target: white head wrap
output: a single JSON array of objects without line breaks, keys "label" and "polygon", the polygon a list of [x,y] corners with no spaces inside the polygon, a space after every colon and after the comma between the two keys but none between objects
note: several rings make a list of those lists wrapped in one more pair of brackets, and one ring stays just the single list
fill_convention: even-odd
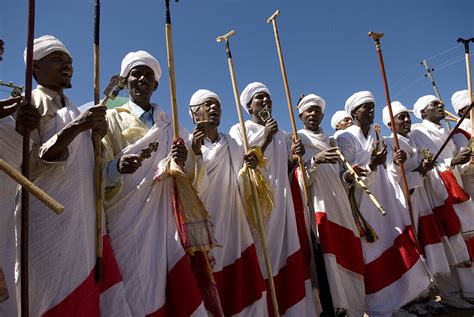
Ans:
[{"label": "white head wrap", "polygon": [[470,105],[471,103],[471,99],[469,96],[469,91],[467,90],[462,90],[454,93],[451,98],[451,102],[457,114],[462,108],[463,108]]},{"label": "white head wrap", "polygon": [[141,51],[131,52],[126,55],[122,61],[121,66],[120,76],[127,77],[132,69],[133,68],[140,65],[144,65],[150,67],[153,71],[155,75],[155,81],[159,81],[161,74],[161,68],[159,63],[152,55],[145,51]]},{"label": "white head wrap", "polygon": [[192,119],[193,117],[193,113],[192,115],[191,108],[194,106],[196,106],[203,103],[207,100],[211,98],[216,99],[221,105],[221,101],[218,95],[211,91],[204,89],[198,89],[192,96],[189,103],[190,108],[189,109],[189,114]]},{"label": "white head wrap", "polygon": [[352,111],[362,104],[370,102],[375,102],[374,98],[371,92],[369,91],[360,91],[355,93],[346,100],[345,105],[345,111],[351,115]]},{"label": "white head wrap", "polygon": [[346,112],[347,111],[341,110],[335,112],[331,119],[331,127],[334,129],[336,129],[336,125],[343,120],[343,119],[348,117],[351,118],[351,115]]},{"label": "white head wrap", "polygon": [[242,92],[240,96],[240,99],[241,105],[248,114],[247,104],[251,101],[254,95],[260,92],[264,92],[270,95],[270,91],[269,90],[264,84],[257,82],[253,82],[249,84],[248,84]]},{"label": "white head wrap", "polygon": [[[394,117],[399,114],[403,112],[408,112],[408,109],[402,104],[398,101],[393,101],[391,103],[393,115]],[[383,122],[388,128],[388,124],[390,123],[390,117],[389,113],[388,106],[385,106],[383,109]]]},{"label": "white head wrap", "polygon": [[325,100],[318,96],[314,94],[311,94],[307,95],[298,103],[297,108],[300,114],[312,106],[318,106],[320,107],[322,112],[324,113],[325,107]]},{"label": "white head wrap", "polygon": [[427,96],[420,97],[415,103],[413,107],[413,112],[416,117],[420,119],[422,119],[421,111],[425,109],[431,102],[435,101],[439,101],[440,100],[436,97],[432,95],[425,95]]},{"label": "white head wrap", "polygon": [[[34,39],[33,48],[33,60],[39,60],[44,57],[54,52],[58,51],[63,52],[71,56],[70,52],[69,52],[61,41],[53,36],[49,35],[45,35],[38,38]],[[25,47],[24,54],[24,61],[26,65],[26,58],[27,50]]]}]

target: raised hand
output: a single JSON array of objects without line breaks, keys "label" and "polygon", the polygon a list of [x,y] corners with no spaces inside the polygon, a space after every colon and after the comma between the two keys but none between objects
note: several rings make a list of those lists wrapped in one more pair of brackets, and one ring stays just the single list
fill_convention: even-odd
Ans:
[{"label": "raised hand", "polygon": [[336,152],[338,148],[337,147],[333,147],[325,150],[313,156],[313,161],[317,164],[325,164],[327,163],[332,164],[336,163],[339,159],[339,155]]}]

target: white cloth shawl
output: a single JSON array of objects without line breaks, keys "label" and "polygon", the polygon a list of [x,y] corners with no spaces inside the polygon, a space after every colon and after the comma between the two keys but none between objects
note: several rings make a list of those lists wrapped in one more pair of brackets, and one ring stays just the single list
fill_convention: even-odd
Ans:
[{"label": "white cloth shawl", "polygon": [[[106,202],[107,228],[111,239],[111,243],[124,281],[127,301],[130,305],[133,316],[143,316],[156,312],[166,304],[166,290],[168,274],[182,258],[186,256],[178,234],[172,206],[172,178],[162,175],[160,180],[155,180],[155,175],[163,172],[159,165],[169,154],[172,144],[173,134],[170,118],[157,107],[154,111],[154,118],[155,124],[142,138],[125,148],[116,158],[126,154],[137,154],[152,142],[159,142],[158,150],[148,159],[144,160],[141,167],[134,174],[127,174],[123,176],[121,190],[110,200]],[[206,316],[202,302],[192,316]],[[181,130],[180,135],[190,135],[187,131]]]},{"label": "white cloth shawl", "polygon": [[[0,218],[0,269],[3,271],[9,294],[9,298],[0,303],[0,316],[14,316],[18,315],[17,308],[15,282],[15,260],[16,256],[15,237],[15,225],[14,208],[15,196],[18,186],[8,175],[0,170],[0,213],[2,214]],[[15,123],[12,117],[10,116],[0,119],[0,145],[2,149],[0,154],[0,158],[4,160],[15,168],[19,169],[21,162],[22,137],[15,130]]]}]

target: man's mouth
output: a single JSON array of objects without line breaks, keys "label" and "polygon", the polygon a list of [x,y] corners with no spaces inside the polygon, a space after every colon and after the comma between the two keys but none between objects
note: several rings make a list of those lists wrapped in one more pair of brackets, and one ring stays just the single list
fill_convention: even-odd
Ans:
[{"label": "man's mouth", "polygon": [[61,73],[62,76],[70,79],[72,76],[72,71],[70,70],[63,70]]}]

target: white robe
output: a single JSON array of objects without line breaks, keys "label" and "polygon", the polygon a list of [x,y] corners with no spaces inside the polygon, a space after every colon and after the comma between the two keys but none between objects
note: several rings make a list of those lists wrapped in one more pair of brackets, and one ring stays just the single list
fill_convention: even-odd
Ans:
[{"label": "white robe", "polygon": [[[357,202],[362,215],[373,228],[380,239],[374,242],[368,242],[365,238],[361,238],[365,263],[365,280],[367,313],[375,315],[387,315],[397,310],[402,306],[414,299],[427,289],[430,283],[430,278],[412,239],[412,230],[404,196],[398,184],[391,180],[383,165],[379,165],[375,171],[370,171],[364,181],[367,186],[378,200],[386,212],[387,216],[382,216],[369,198],[361,188],[357,187],[355,193]],[[376,139],[375,132],[371,128],[366,138],[358,126],[354,125],[344,130],[337,138],[337,144],[351,165],[358,164],[369,170],[369,164],[373,145]]]},{"label": "white robe", "polygon": [[[414,226],[418,236],[418,240],[425,256],[428,266],[433,274],[450,272],[449,264],[443,245],[447,243],[447,237],[440,234],[432,208],[438,206],[432,206],[427,194],[424,182],[424,177],[418,171],[414,171],[421,163],[422,157],[412,140],[398,134],[398,139],[401,149],[407,153],[407,160],[404,164],[405,173],[410,190],[413,191],[410,195],[413,209]],[[387,159],[390,175],[403,187],[400,167],[394,163],[394,142],[393,137],[386,137],[385,141],[388,150]],[[436,173],[436,171],[429,171],[428,173]]]},{"label": "white robe", "polygon": [[310,201],[311,211],[315,213],[316,225],[315,231],[321,243],[334,308],[341,308],[347,311],[348,316],[362,316],[365,309],[364,263],[359,232],[352,216],[351,208],[346,191],[339,177],[339,164],[321,164],[315,167],[312,158],[317,154],[331,147],[329,138],[321,129],[320,133],[315,133],[309,130],[303,129],[298,131],[299,137],[305,148],[304,160],[308,174],[307,180],[310,191]]},{"label": "white robe", "polygon": [[[15,261],[16,257],[15,234],[15,218],[14,214],[15,196],[18,186],[6,173],[0,171],[0,234],[0,268],[3,272],[8,292],[9,297],[0,303],[0,316],[15,316],[18,314],[17,309],[17,299],[15,283]],[[19,170],[22,158],[22,136],[15,131],[15,123],[13,118],[9,116],[4,118],[0,119],[0,145],[1,147],[0,158]]]},{"label": "white robe", "polygon": [[[238,174],[242,164],[243,150],[227,135],[220,133],[219,138],[214,144],[207,137],[201,147],[202,156],[198,156],[197,160],[194,184],[198,191],[199,196],[208,210],[214,229],[214,237],[218,246],[213,251],[215,262],[213,269],[225,315],[242,316],[262,316],[266,310],[266,298],[265,283],[259,265],[255,247],[238,185]],[[191,152],[189,156],[195,156]]]},{"label": "white robe", "polygon": [[[272,141],[265,150],[265,156],[268,160],[266,167],[260,170],[271,185],[274,191],[274,207],[265,225],[265,231],[272,271],[276,289],[280,313],[286,316],[315,316],[315,306],[312,296],[312,288],[308,269],[305,263],[303,251],[300,246],[296,227],[295,212],[288,177],[288,162],[289,156],[288,137],[280,131],[274,136]],[[245,121],[249,146],[262,146],[264,142],[264,126],[249,121]],[[242,146],[242,138],[239,125],[232,126],[229,134]],[[257,252],[259,256],[260,267],[264,277],[267,278],[267,273],[261,247],[257,247]],[[267,295],[267,304],[271,310],[271,300]],[[254,236],[257,246],[259,238]]]},{"label": "white robe", "polygon": [[[105,204],[106,209],[107,227],[112,245],[125,285],[127,302],[129,303],[133,316],[145,316],[151,314],[171,316],[207,316],[201,296],[179,237],[172,205],[172,178],[162,174],[163,170],[159,165],[168,155],[171,148],[173,136],[171,119],[157,106],[154,110],[154,126],[141,138],[128,146],[115,156],[117,158],[125,154],[138,154],[152,142],[159,142],[157,151],[149,158],[143,161],[141,166],[134,174],[125,174],[113,196]],[[131,114],[125,113],[121,114],[112,109],[112,114],[108,114],[109,132],[119,140],[124,133],[123,125],[114,126],[112,122],[119,122],[123,119],[124,124],[138,120]],[[183,130],[180,134],[188,136],[187,132]],[[160,174],[160,180],[155,179],[156,174]]]},{"label": "white robe", "polygon": [[[30,194],[29,229],[29,263],[30,315],[35,316],[46,314],[50,316],[99,316],[130,316],[129,306],[125,301],[125,292],[117,266],[108,242],[108,238],[104,236],[103,279],[100,284],[95,282],[96,241],[94,178],[94,156],[90,132],[86,131],[79,134],[68,146],[68,153],[63,161],[55,162],[42,162],[44,167],[34,181],[39,186],[64,206],[64,212],[60,215],[56,215]],[[65,96],[66,106],[58,110],[52,118],[42,121],[39,138],[44,143],[53,140],[57,133],[81,113]],[[49,99],[48,95],[39,90],[33,90],[33,96],[36,103]],[[38,156],[33,160],[42,160]]]}]

